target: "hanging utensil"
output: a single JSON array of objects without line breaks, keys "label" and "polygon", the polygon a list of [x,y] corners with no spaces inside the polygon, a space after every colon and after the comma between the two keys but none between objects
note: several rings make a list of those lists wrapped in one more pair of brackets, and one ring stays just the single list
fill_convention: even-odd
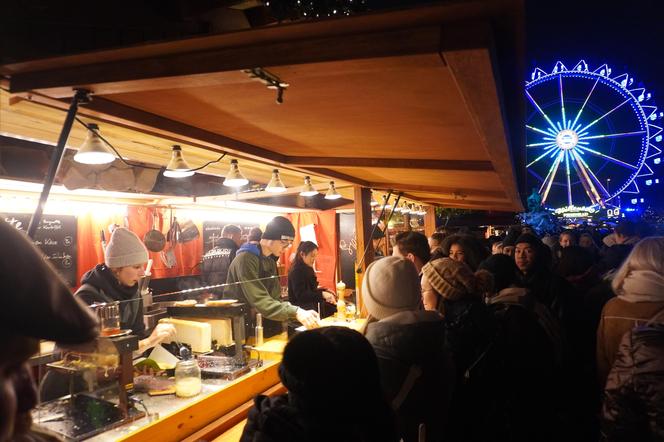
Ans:
[{"label": "hanging utensil", "polygon": [[152,217],[152,229],[147,232],[144,236],[144,243],[149,250],[153,252],[161,252],[164,248],[166,244],[166,239],[162,232],[157,228],[158,222],[158,217],[155,210]]}]

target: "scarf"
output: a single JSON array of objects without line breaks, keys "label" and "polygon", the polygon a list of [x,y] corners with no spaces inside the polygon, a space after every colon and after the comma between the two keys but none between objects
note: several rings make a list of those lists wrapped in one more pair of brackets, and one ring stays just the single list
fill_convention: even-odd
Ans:
[{"label": "scarf", "polygon": [[632,270],[626,277],[623,282],[619,297],[628,302],[636,303],[639,302],[664,302],[664,276],[656,272],[649,270]]}]

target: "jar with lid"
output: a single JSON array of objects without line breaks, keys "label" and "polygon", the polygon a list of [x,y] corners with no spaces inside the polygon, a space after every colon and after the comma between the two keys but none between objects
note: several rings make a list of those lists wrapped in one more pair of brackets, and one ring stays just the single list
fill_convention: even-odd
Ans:
[{"label": "jar with lid", "polygon": [[191,397],[200,393],[202,388],[201,377],[201,371],[196,360],[189,358],[183,358],[183,360],[177,361],[175,369],[175,388],[176,396],[181,397]]}]

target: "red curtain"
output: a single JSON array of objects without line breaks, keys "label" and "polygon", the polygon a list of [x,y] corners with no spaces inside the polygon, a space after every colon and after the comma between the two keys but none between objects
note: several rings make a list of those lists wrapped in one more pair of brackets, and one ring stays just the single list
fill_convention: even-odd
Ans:
[{"label": "red curtain", "polygon": [[300,228],[313,223],[318,246],[318,257],[314,268],[319,272],[316,275],[320,286],[335,290],[337,261],[337,245],[336,212],[333,210],[319,212],[301,212],[289,214],[289,217],[295,228],[295,239],[292,247],[286,251],[282,259],[285,264],[287,273],[294,257],[297,247],[301,241],[300,234]]}]

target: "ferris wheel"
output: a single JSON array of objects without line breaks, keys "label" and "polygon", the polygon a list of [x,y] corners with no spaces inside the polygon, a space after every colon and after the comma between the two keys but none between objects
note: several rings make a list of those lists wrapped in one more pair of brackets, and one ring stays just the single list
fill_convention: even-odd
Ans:
[{"label": "ferris wheel", "polygon": [[621,205],[618,196],[623,193],[634,196],[640,192],[640,185],[653,183],[653,164],[660,164],[661,149],[657,146],[662,140],[662,127],[654,123],[664,116],[651,101],[651,93],[640,85],[634,85],[634,79],[627,73],[612,76],[612,69],[605,64],[594,70],[590,69],[585,61],[581,60],[570,70],[561,61],[557,62],[550,73],[536,67],[526,84],[525,93],[529,104],[526,119],[526,164],[529,181],[539,193],[543,205],[553,208],[594,208]]}]

